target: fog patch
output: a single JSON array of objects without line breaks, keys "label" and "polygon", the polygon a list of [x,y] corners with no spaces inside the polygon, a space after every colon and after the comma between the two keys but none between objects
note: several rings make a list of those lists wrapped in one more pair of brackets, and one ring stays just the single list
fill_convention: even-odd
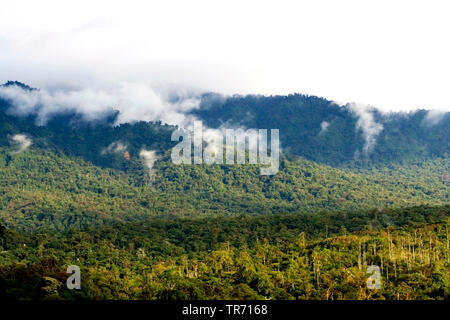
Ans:
[{"label": "fog patch", "polygon": [[373,113],[375,109],[371,107],[364,105],[353,103],[347,105],[349,108],[358,118],[356,125],[356,130],[361,130],[363,135],[364,143],[362,151],[364,155],[368,156],[373,149],[376,142],[377,137],[383,129],[383,125],[375,121]]},{"label": "fog patch", "polygon": [[13,153],[20,153],[26,150],[32,145],[32,141],[27,135],[23,134],[16,134],[11,137],[11,139],[12,143],[17,146],[18,149]]},{"label": "fog patch", "polygon": [[443,110],[431,110],[429,111],[428,111],[424,119],[423,120],[423,124],[427,125],[428,126],[433,126],[438,124],[442,121],[446,114],[447,113]]},{"label": "fog patch", "polygon": [[322,121],[320,126],[321,128],[321,132],[320,130],[319,134],[323,134],[324,133],[328,130],[330,123],[326,121]]},{"label": "fog patch", "polygon": [[153,167],[155,162],[158,158],[156,154],[156,151],[152,150],[148,150],[142,149],[141,150],[139,153],[139,157],[143,159],[145,167],[147,168],[148,172],[149,179],[151,180],[153,172]]},{"label": "fog patch", "polygon": [[45,125],[54,115],[72,112],[79,114],[86,120],[95,120],[102,119],[113,110],[119,110],[115,125],[140,121],[160,121],[166,124],[184,126],[191,121],[192,116],[187,115],[188,112],[200,106],[200,95],[188,90],[167,89],[162,87],[152,87],[145,84],[124,82],[111,87],[100,89],[94,89],[88,88],[80,89],[28,90],[16,85],[8,86],[0,86],[0,98],[9,102],[11,106],[7,112],[12,115],[25,117],[31,115],[36,116],[38,125]]},{"label": "fog patch", "polygon": [[126,145],[119,141],[115,141],[117,142],[114,142],[109,145],[106,148],[102,149],[101,153],[102,155],[111,154],[121,153],[125,152],[127,148]]}]

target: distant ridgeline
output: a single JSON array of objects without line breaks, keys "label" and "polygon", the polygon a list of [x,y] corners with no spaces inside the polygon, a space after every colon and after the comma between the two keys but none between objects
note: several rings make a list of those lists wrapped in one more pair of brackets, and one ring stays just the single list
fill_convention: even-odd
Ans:
[{"label": "distant ridgeline", "polygon": [[332,102],[319,97],[297,94],[285,96],[235,96],[224,99],[217,95],[208,94],[203,97],[201,108],[193,111],[209,127],[232,126],[240,126],[250,128],[279,128],[282,148],[285,154],[299,155],[309,160],[334,166],[399,162],[437,157],[447,157],[450,153],[450,112],[438,114],[434,117],[430,116],[426,110],[419,110],[415,112],[383,114],[376,110],[353,105],[339,106]]},{"label": "distant ridgeline", "polygon": [[[125,170],[137,163],[129,159],[136,160],[141,149],[150,149],[162,154],[175,144],[170,139],[174,127],[157,122],[139,122],[122,124],[118,126],[113,125],[119,113],[118,111],[112,109],[101,119],[87,121],[82,114],[71,111],[66,111],[56,114],[48,120],[44,126],[38,125],[37,114],[29,114],[25,116],[17,116],[11,111],[13,107],[10,101],[3,100],[0,95],[0,146],[11,146],[11,136],[18,134],[25,134],[30,136],[35,147],[56,152],[63,152],[69,156],[78,156],[99,166]],[[37,90],[18,82],[10,82],[2,86],[17,86],[26,90]],[[120,142],[127,148],[120,153],[115,145]]]},{"label": "distant ridgeline", "polygon": [[[330,101],[318,97],[296,94],[285,96],[240,96],[224,97],[216,94],[208,93],[201,96],[200,108],[190,111],[208,126],[214,128],[253,128],[280,129],[281,146],[284,157],[300,156],[312,161],[337,167],[353,167],[382,166],[394,163],[408,163],[433,158],[447,158],[450,152],[450,113],[440,114],[434,117],[426,110],[419,110],[415,112],[383,114],[376,110],[349,105],[339,106]],[[12,116],[10,102],[0,98],[0,145],[4,146],[9,145],[11,135],[22,133],[32,136],[34,146],[54,150],[62,150],[65,154],[79,156],[97,165],[123,170],[136,158],[142,148],[154,150],[159,154],[166,154],[174,144],[169,137],[175,127],[156,122],[138,122],[113,126],[119,112],[111,109],[102,120],[88,121],[84,120],[83,115],[75,112],[56,113],[44,126],[36,126],[37,116],[32,114],[24,116]],[[118,141],[126,146],[126,154],[117,152],[109,152],[108,147],[113,148]],[[37,90],[19,82],[8,82],[2,86],[17,86],[25,90]]]}]

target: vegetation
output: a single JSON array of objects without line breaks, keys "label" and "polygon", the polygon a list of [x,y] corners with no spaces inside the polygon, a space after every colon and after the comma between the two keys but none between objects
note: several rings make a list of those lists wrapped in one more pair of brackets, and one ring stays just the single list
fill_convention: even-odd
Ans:
[{"label": "vegetation", "polygon": [[[435,123],[427,121],[428,111],[419,109],[417,112],[384,114],[372,109],[373,120],[382,127],[374,142],[369,154],[364,154],[365,133],[358,124],[359,116],[348,106],[339,106],[332,102],[319,97],[297,94],[285,96],[240,96],[224,97],[214,94],[205,94],[200,97],[201,103],[200,108],[191,112],[210,127],[217,128],[222,126],[252,128],[280,129],[281,146],[286,157],[299,156],[312,161],[336,167],[347,167],[353,169],[377,167],[381,168],[394,164],[407,164],[435,158],[448,158],[450,147],[450,113],[443,114],[441,120]],[[131,156],[137,157],[141,148],[155,150],[162,154],[175,144],[169,140],[174,127],[157,123],[142,122],[130,123],[114,126],[119,113],[112,109],[100,119],[87,121],[82,114],[69,111],[56,113],[43,127],[35,114],[18,117],[12,115],[14,110],[9,101],[0,99],[0,145],[8,145],[10,136],[19,133],[25,133],[32,136],[34,145],[46,149],[62,151],[69,156],[77,156],[98,166],[127,170],[127,161],[119,154],[106,156],[100,152],[112,143],[120,141],[126,145]],[[8,86],[19,86],[27,90],[34,90],[22,83],[12,82]],[[321,128],[323,121],[328,124],[325,131]]]},{"label": "vegetation", "polygon": [[[260,176],[258,165],[174,165],[170,160],[172,126],[142,122],[113,126],[118,113],[113,110],[100,120],[86,121],[82,115],[70,112],[56,115],[45,126],[37,125],[36,115],[13,116],[8,101],[0,100],[0,298],[7,299],[449,299],[450,264],[448,231],[450,208],[449,115],[443,115],[441,121],[430,126],[426,122],[426,112],[385,115],[373,112],[374,119],[383,127],[370,154],[360,154],[366,140],[357,123],[358,119],[348,106],[339,107],[321,98],[299,95],[276,97],[237,96],[226,98],[209,94],[202,96],[202,106],[193,113],[212,127],[227,125],[254,128],[281,128],[283,155],[278,173],[273,176]],[[68,290],[65,284],[68,265],[79,265],[82,272],[82,290]],[[382,288],[375,291],[366,287],[367,269],[371,265],[380,266],[382,274]],[[150,174],[139,155],[142,149],[157,151],[158,158]],[[19,152],[11,138],[17,134],[26,134],[33,144]],[[19,83],[7,83],[28,90],[36,90]],[[320,128],[323,120],[329,124],[325,131]]]},{"label": "vegetation", "polygon": [[269,177],[259,175],[258,168],[249,166],[178,166],[164,159],[156,164],[153,177],[150,182],[146,170],[138,158],[130,159],[128,172],[101,168],[77,159],[31,147],[31,151],[15,154],[11,148],[0,148],[0,217],[5,224],[18,230],[33,231],[41,229],[62,231],[71,225],[83,229],[89,226],[99,226],[116,221],[138,221],[153,216],[193,217],[198,216],[229,216],[241,214],[257,215],[261,214],[315,212],[343,210],[397,208],[419,205],[443,205],[448,203],[450,182],[444,177],[449,167],[448,160],[440,159],[406,167],[399,167],[367,173],[358,173],[329,167],[300,159],[282,162],[280,171],[277,175]]},{"label": "vegetation", "polygon": [[[218,127],[225,125],[229,127],[237,126],[251,128],[280,129],[281,144],[285,152],[301,156],[307,159],[333,166],[358,167],[364,167],[383,166],[394,163],[403,163],[437,157],[445,157],[449,156],[450,112],[443,115],[441,121],[432,125],[426,119],[427,111],[419,110],[415,112],[383,114],[374,109],[370,111],[373,115],[373,120],[383,128],[376,137],[376,142],[371,148],[370,157],[362,153],[365,142],[364,133],[358,125],[359,116],[348,106],[339,106],[332,102],[318,97],[299,94],[295,94],[284,96],[236,96],[225,98],[212,94],[203,96],[201,108],[192,112],[200,118],[209,126]],[[324,121],[328,124],[325,131],[321,128]]]},{"label": "vegetation", "polygon": [[[299,215],[224,218],[150,221],[143,224],[120,224],[95,230],[70,232],[50,235],[43,233],[27,235],[9,231],[3,237],[3,251],[1,255],[0,281],[3,290],[0,294],[7,298],[24,299],[326,299],[446,299],[450,298],[449,283],[448,216],[450,212],[447,208],[418,208],[396,211],[355,214],[345,219],[335,220],[336,216]],[[65,268],[73,263],[82,267],[82,291],[70,291],[65,286]],[[379,265],[382,272],[382,289],[371,290],[366,287],[367,277],[366,270],[368,265]],[[371,223],[385,215],[403,227],[393,226],[382,229],[373,228]],[[411,216],[427,222],[448,221],[421,226],[408,220]],[[348,233],[347,229],[360,230]]]}]

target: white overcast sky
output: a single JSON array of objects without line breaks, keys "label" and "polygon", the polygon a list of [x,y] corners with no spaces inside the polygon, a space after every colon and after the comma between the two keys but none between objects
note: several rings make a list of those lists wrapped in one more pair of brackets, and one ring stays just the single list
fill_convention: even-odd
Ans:
[{"label": "white overcast sky", "polygon": [[184,87],[226,93],[286,94],[296,92],[317,95],[340,102],[357,102],[372,105],[385,110],[407,110],[419,108],[450,110],[449,92],[450,86],[450,6],[447,1],[383,1],[279,1],[213,1],[100,1],[0,0],[0,81],[18,80],[40,88],[56,88],[108,87],[117,82],[133,82],[156,86]]}]

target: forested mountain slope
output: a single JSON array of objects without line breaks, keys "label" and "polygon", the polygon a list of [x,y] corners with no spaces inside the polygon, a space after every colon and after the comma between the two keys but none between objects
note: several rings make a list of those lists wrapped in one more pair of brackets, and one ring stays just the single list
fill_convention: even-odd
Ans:
[{"label": "forested mountain slope", "polygon": [[14,154],[14,148],[0,148],[0,217],[7,225],[26,230],[41,228],[62,230],[69,226],[86,227],[116,221],[134,221],[152,216],[204,216],[246,214],[264,214],[298,212],[309,212],[404,207],[416,205],[441,205],[449,203],[448,159],[428,161],[408,166],[399,166],[369,173],[358,173],[326,166],[300,159],[293,161],[283,160],[279,174],[272,176],[260,176],[257,166],[219,165],[175,165],[165,158],[156,163],[150,181],[146,167],[138,160],[129,160],[127,173],[113,169],[105,169],[93,165],[79,158],[70,158],[61,153],[54,153],[31,146],[28,150]]},{"label": "forested mountain slope", "polygon": [[[223,97],[205,93],[200,107],[190,112],[212,128],[230,127],[280,129],[282,151],[279,172],[272,176],[260,176],[259,165],[174,165],[171,160],[171,134],[175,127],[156,122],[137,122],[114,125],[118,114],[113,108],[99,119],[88,121],[75,111],[56,112],[45,125],[39,124],[35,114],[13,115],[10,101],[0,100],[0,299],[449,299],[449,268],[450,124],[449,113],[430,116],[427,111],[388,115],[367,109],[358,112],[352,105],[341,107],[321,98],[299,95],[266,97],[252,96]],[[82,290],[69,291],[65,286],[67,265],[80,265],[82,272]],[[366,268],[372,264],[381,266],[382,290],[368,291]],[[140,155],[141,150],[154,152],[156,161],[150,167]],[[7,84],[29,90],[36,90],[16,82]]]},{"label": "forested mountain slope", "polygon": [[[423,110],[407,113],[381,113],[375,109],[350,104],[341,106],[322,98],[297,94],[285,96],[239,96],[225,97],[215,94],[204,94],[199,97],[200,106],[188,112],[212,128],[279,129],[283,156],[300,156],[306,159],[336,167],[367,168],[415,162],[427,159],[448,158],[450,151],[450,113],[431,112]],[[67,155],[79,156],[100,166],[126,170],[126,162],[121,155],[113,154],[106,156],[101,152],[113,143],[119,142],[126,146],[131,157],[136,157],[142,148],[155,150],[159,153],[163,153],[173,146],[169,136],[175,127],[155,122],[141,122],[127,123],[113,126],[120,113],[112,108],[96,119],[87,121],[83,114],[68,110],[55,111],[44,125],[40,125],[37,115],[33,113],[18,115],[12,102],[0,97],[0,145],[8,145],[10,135],[21,133],[29,134],[33,139],[33,143],[43,148],[63,150]],[[16,82],[11,82],[5,85],[23,88],[23,90],[37,90]]]},{"label": "forested mountain slope", "polygon": [[376,109],[361,105],[350,104],[341,106],[322,98],[298,94],[283,96],[234,96],[226,98],[213,94],[203,96],[201,108],[191,111],[212,127],[234,127],[280,129],[281,144],[285,152],[302,156],[310,160],[335,166],[385,165],[391,163],[401,163],[425,158],[446,157],[450,152],[450,113],[430,113],[424,110],[406,113],[381,113]]}]

